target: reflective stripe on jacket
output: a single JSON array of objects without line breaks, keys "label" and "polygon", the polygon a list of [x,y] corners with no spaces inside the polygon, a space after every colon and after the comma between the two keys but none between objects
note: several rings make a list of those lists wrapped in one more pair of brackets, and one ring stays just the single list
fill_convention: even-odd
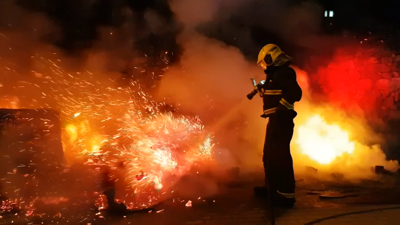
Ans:
[{"label": "reflective stripe on jacket", "polygon": [[302,96],[302,90],[298,84],[296,76],[296,72],[291,67],[287,66],[279,66],[281,67],[276,67],[272,73],[267,75],[266,81],[262,88],[263,90],[263,104],[264,115],[269,115],[274,113],[280,109],[294,110],[294,103],[301,100]]}]

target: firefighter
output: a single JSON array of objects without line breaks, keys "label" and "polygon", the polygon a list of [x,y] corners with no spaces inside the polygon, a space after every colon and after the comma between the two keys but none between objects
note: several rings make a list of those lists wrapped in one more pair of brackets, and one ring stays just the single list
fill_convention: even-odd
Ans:
[{"label": "firefighter", "polygon": [[254,191],[257,196],[268,196],[271,198],[273,205],[284,206],[293,206],[295,202],[295,180],[294,176],[293,163],[290,150],[290,143],[293,135],[294,125],[293,119],[298,115],[294,109],[294,103],[300,101],[302,95],[302,91],[296,80],[296,72],[290,66],[291,62],[291,58],[287,55],[275,44],[268,44],[261,49],[258,56],[257,64],[262,67],[266,75],[266,80],[258,85],[263,98],[263,107],[264,113],[260,116],[264,118],[269,118],[263,152],[263,161],[265,173],[265,186],[255,187]]}]

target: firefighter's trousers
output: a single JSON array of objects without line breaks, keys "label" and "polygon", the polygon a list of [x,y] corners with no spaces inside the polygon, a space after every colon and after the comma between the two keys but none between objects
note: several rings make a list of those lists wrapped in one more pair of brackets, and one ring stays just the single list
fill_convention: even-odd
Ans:
[{"label": "firefighter's trousers", "polygon": [[286,198],[294,198],[295,186],[295,182],[293,166],[293,162],[290,150],[290,143],[293,135],[294,125],[293,119],[296,117],[297,113],[292,110],[283,110],[275,113],[269,117],[269,121],[267,127],[263,156],[263,160],[265,172],[265,181],[270,193],[276,193]]}]

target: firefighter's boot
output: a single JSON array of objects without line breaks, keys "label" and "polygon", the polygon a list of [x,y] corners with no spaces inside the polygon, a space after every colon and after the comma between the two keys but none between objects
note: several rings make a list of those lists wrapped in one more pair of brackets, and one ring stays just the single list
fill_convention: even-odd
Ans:
[{"label": "firefighter's boot", "polygon": [[276,207],[280,207],[289,208],[293,207],[296,202],[295,198],[293,197],[289,197],[289,198],[277,193],[273,195],[272,204]]}]

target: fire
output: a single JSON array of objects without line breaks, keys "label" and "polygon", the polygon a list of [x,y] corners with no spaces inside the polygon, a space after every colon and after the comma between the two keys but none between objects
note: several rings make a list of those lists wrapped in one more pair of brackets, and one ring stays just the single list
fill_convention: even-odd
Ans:
[{"label": "fire", "polygon": [[353,154],[356,147],[355,142],[350,140],[350,136],[348,132],[342,129],[340,126],[328,124],[321,116],[317,115],[313,115],[308,118],[304,124],[300,125],[297,129],[298,135],[295,141],[298,145],[302,153],[306,155],[311,159],[315,161],[320,164],[329,164],[339,157],[343,156],[345,154]]},{"label": "fire", "polygon": [[[66,124],[64,141],[68,140],[67,154],[80,158],[86,160],[88,165],[106,166],[112,168],[114,177],[123,177],[123,179],[115,178],[125,185],[124,191],[129,193],[124,196],[147,196],[141,202],[132,207],[144,207],[158,201],[158,192],[164,188],[170,186],[170,181],[164,180],[170,176],[181,176],[198,162],[204,162],[211,158],[211,152],[213,147],[212,136],[208,134],[198,117],[193,118],[182,116],[177,116],[164,112],[159,109],[162,105],[152,101],[142,92],[137,92],[128,88],[104,88],[114,95],[100,95],[96,92],[87,97],[98,104],[81,107],[79,113],[74,112],[76,105],[69,105],[68,101],[61,102]],[[84,97],[79,102],[88,102],[89,100]],[[124,200],[133,200],[131,197]]]},{"label": "fire", "polygon": [[[313,101],[313,97],[321,97],[312,93],[309,89],[309,78],[306,72],[296,68],[299,83],[303,90],[303,100],[296,104],[296,111],[299,113],[295,120],[295,132],[292,143],[292,152],[295,169],[298,174],[303,172],[308,176],[310,171],[306,168],[311,167],[317,170],[319,176],[330,179],[332,174],[341,174],[350,179],[360,179],[371,178],[377,175],[370,169],[378,165],[382,165],[387,170],[394,172],[398,170],[399,166],[397,160],[388,160],[384,152],[381,147],[383,143],[383,137],[376,133],[371,126],[369,118],[356,109],[357,104],[345,104],[351,108],[341,107],[336,101],[330,100],[325,103]],[[339,91],[343,89],[341,85],[337,85]],[[332,79],[337,77],[332,75]]]},{"label": "fire", "polygon": [[65,127],[65,130],[69,137],[71,143],[75,142],[78,137],[77,128],[75,125],[70,124]]},{"label": "fire", "polygon": [[[8,108],[51,108],[57,110],[60,114],[62,126],[62,141],[65,158],[69,164],[80,163],[87,165],[93,165],[97,170],[101,167],[108,167],[112,170],[111,175],[118,182],[117,189],[117,195],[121,190],[121,199],[134,202],[133,207],[140,208],[157,203],[161,194],[175,183],[167,178],[182,176],[198,163],[208,163],[212,156],[213,136],[207,131],[198,117],[189,117],[181,115],[174,115],[162,110],[166,103],[153,101],[151,97],[142,91],[139,83],[135,81],[125,82],[124,87],[118,86],[119,81],[102,74],[94,74],[88,71],[74,72],[64,70],[57,55],[53,54],[48,58],[37,54],[31,57],[32,65],[38,65],[31,74],[17,75],[5,72],[0,80],[4,87],[14,90],[23,97],[24,90],[30,98],[25,98],[22,106],[17,97],[9,97],[6,102],[0,104]],[[13,89],[2,81],[11,77],[16,81],[20,80],[25,84]],[[37,76],[38,72],[44,76]]]},{"label": "fire", "polygon": [[[305,115],[297,121],[296,132],[293,142],[293,150],[294,162],[298,173],[306,172],[308,175],[310,171],[305,168],[310,167],[317,169],[319,176],[324,176],[331,177],[332,174],[341,174],[350,179],[359,179],[372,178],[377,175],[370,169],[378,165],[384,166],[385,170],[396,172],[400,166],[396,160],[388,160],[380,145],[374,141],[380,139],[368,139],[375,135],[363,121],[358,117],[348,117],[336,109],[314,106],[313,111],[308,113],[306,108],[303,112]],[[329,120],[323,116],[324,115],[329,115]]]},{"label": "fire", "polygon": [[165,176],[174,174],[179,176],[189,170],[194,163],[200,159],[204,161],[211,156],[211,150],[213,146],[208,144],[211,138],[205,131],[198,118],[191,119],[184,117],[176,117],[170,114],[160,114],[153,119],[138,122],[137,118],[130,118],[129,124],[123,132],[128,134],[132,141],[124,151],[120,152],[122,154],[119,159],[126,162],[125,166],[129,172],[128,178],[130,185],[136,189],[144,189],[148,186],[154,186],[154,190],[159,190],[164,186],[162,182]]},{"label": "fire", "polygon": [[3,96],[0,100],[0,106],[1,108],[18,109],[20,106],[20,101],[18,97],[16,96]]}]

